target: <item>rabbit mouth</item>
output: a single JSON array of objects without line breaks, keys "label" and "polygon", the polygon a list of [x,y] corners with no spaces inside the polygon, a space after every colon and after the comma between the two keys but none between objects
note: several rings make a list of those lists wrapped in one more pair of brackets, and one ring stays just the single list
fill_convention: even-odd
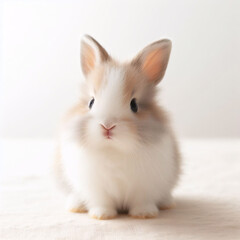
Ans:
[{"label": "rabbit mouth", "polygon": [[103,133],[103,136],[107,139],[112,139],[113,131],[116,126],[117,125],[110,126],[112,127],[107,127],[101,124],[102,129]]},{"label": "rabbit mouth", "polygon": [[105,138],[106,139],[111,140],[113,135],[112,132],[108,131],[104,131],[103,135]]}]

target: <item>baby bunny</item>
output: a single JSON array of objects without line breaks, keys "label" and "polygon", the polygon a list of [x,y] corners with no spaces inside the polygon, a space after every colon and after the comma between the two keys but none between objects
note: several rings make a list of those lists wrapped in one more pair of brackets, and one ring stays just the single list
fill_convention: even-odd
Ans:
[{"label": "baby bunny", "polygon": [[131,61],[127,63],[120,63],[113,59],[95,39],[87,35],[81,40],[81,65],[85,80],[81,87],[81,92],[79,101],[67,114],[62,122],[55,166],[57,178],[68,194],[66,209],[73,212],[87,212],[92,217],[98,219],[110,219],[117,216],[118,211],[127,211],[130,216],[140,218],[150,218],[155,217],[159,214],[159,210],[173,206],[172,191],[177,182],[180,170],[180,156],[177,144],[166,113],[158,104],[156,98],[157,90],[156,86],[163,79],[167,66],[171,49],[171,41],[166,39],[154,42],[146,47]]}]

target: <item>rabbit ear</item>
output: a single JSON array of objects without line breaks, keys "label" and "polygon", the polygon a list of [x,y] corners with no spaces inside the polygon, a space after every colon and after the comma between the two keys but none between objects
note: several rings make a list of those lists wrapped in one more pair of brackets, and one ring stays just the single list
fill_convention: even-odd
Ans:
[{"label": "rabbit ear", "polygon": [[86,35],[82,38],[81,45],[81,64],[82,70],[85,76],[89,74],[96,66],[102,62],[109,60],[110,57],[109,56],[107,52],[95,39],[88,35]]},{"label": "rabbit ear", "polygon": [[141,70],[147,78],[149,82],[151,82],[155,84],[157,84],[161,81],[164,76],[167,67],[170,54],[171,50],[171,41],[167,39],[163,39],[163,40],[158,41],[151,44],[144,48],[137,56],[132,62],[132,64],[136,66],[141,69]]}]

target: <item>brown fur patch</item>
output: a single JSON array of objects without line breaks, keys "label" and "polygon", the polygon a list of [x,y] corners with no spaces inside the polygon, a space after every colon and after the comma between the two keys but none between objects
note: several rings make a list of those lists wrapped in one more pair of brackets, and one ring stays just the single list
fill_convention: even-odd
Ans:
[{"label": "brown fur patch", "polygon": [[121,120],[125,122],[129,128],[130,132],[135,136],[137,135],[138,130],[135,123],[132,119],[125,118],[121,119]]},{"label": "brown fur patch", "polygon": [[104,75],[105,69],[103,65],[98,66],[95,70],[94,68],[94,70],[89,77],[92,80],[94,92],[95,96],[96,94],[99,90],[103,84],[104,82]]},{"label": "brown fur patch", "polygon": [[153,104],[150,108],[149,110],[154,118],[158,120],[162,123],[163,123],[167,124],[168,123],[168,119],[167,114],[162,108],[155,103],[153,103]]},{"label": "brown fur patch", "polygon": [[140,77],[136,70],[133,68],[129,66],[128,65],[125,73],[124,86],[123,92],[124,94],[124,100],[123,98],[124,103],[130,102],[131,98],[133,95],[138,84],[138,80],[137,77]]},{"label": "brown fur patch", "polygon": [[126,70],[124,82],[124,90],[123,88],[124,96],[124,100],[123,100],[125,104],[130,104],[131,98],[135,97],[139,106],[139,110],[136,114],[135,112],[136,117],[140,118],[141,119],[145,119],[148,117],[152,117],[158,120],[162,123],[167,123],[168,121],[167,115],[165,111],[157,104],[155,99],[156,91],[155,86],[148,82],[147,81],[146,77],[135,67],[131,65],[126,65]]},{"label": "brown fur patch", "polygon": [[97,92],[107,84],[108,79],[104,77],[107,70],[107,68],[115,68],[120,66],[121,65],[112,59],[109,59],[109,61],[105,63],[101,64],[95,68],[92,72],[88,77],[89,82],[92,82],[95,95]]}]

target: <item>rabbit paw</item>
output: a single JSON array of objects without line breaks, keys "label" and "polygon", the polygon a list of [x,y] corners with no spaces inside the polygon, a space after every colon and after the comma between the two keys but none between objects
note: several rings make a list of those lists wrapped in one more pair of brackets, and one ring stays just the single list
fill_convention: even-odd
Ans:
[{"label": "rabbit paw", "polygon": [[131,217],[136,218],[145,219],[150,218],[154,218],[158,216],[159,212],[158,208],[153,204],[149,204],[147,205],[142,205],[136,206],[131,209],[130,208],[129,214]]},{"label": "rabbit paw", "polygon": [[159,209],[161,210],[165,210],[170,209],[175,207],[176,205],[172,197],[168,197],[164,199],[158,204]]},{"label": "rabbit paw", "polygon": [[103,207],[94,207],[90,209],[89,212],[90,217],[95,219],[102,220],[112,219],[116,217],[117,215],[117,211],[115,209]]},{"label": "rabbit paw", "polygon": [[87,209],[84,203],[83,202],[78,196],[74,195],[70,195],[68,198],[66,205],[66,209],[71,212],[78,213],[83,213],[87,212]]}]

